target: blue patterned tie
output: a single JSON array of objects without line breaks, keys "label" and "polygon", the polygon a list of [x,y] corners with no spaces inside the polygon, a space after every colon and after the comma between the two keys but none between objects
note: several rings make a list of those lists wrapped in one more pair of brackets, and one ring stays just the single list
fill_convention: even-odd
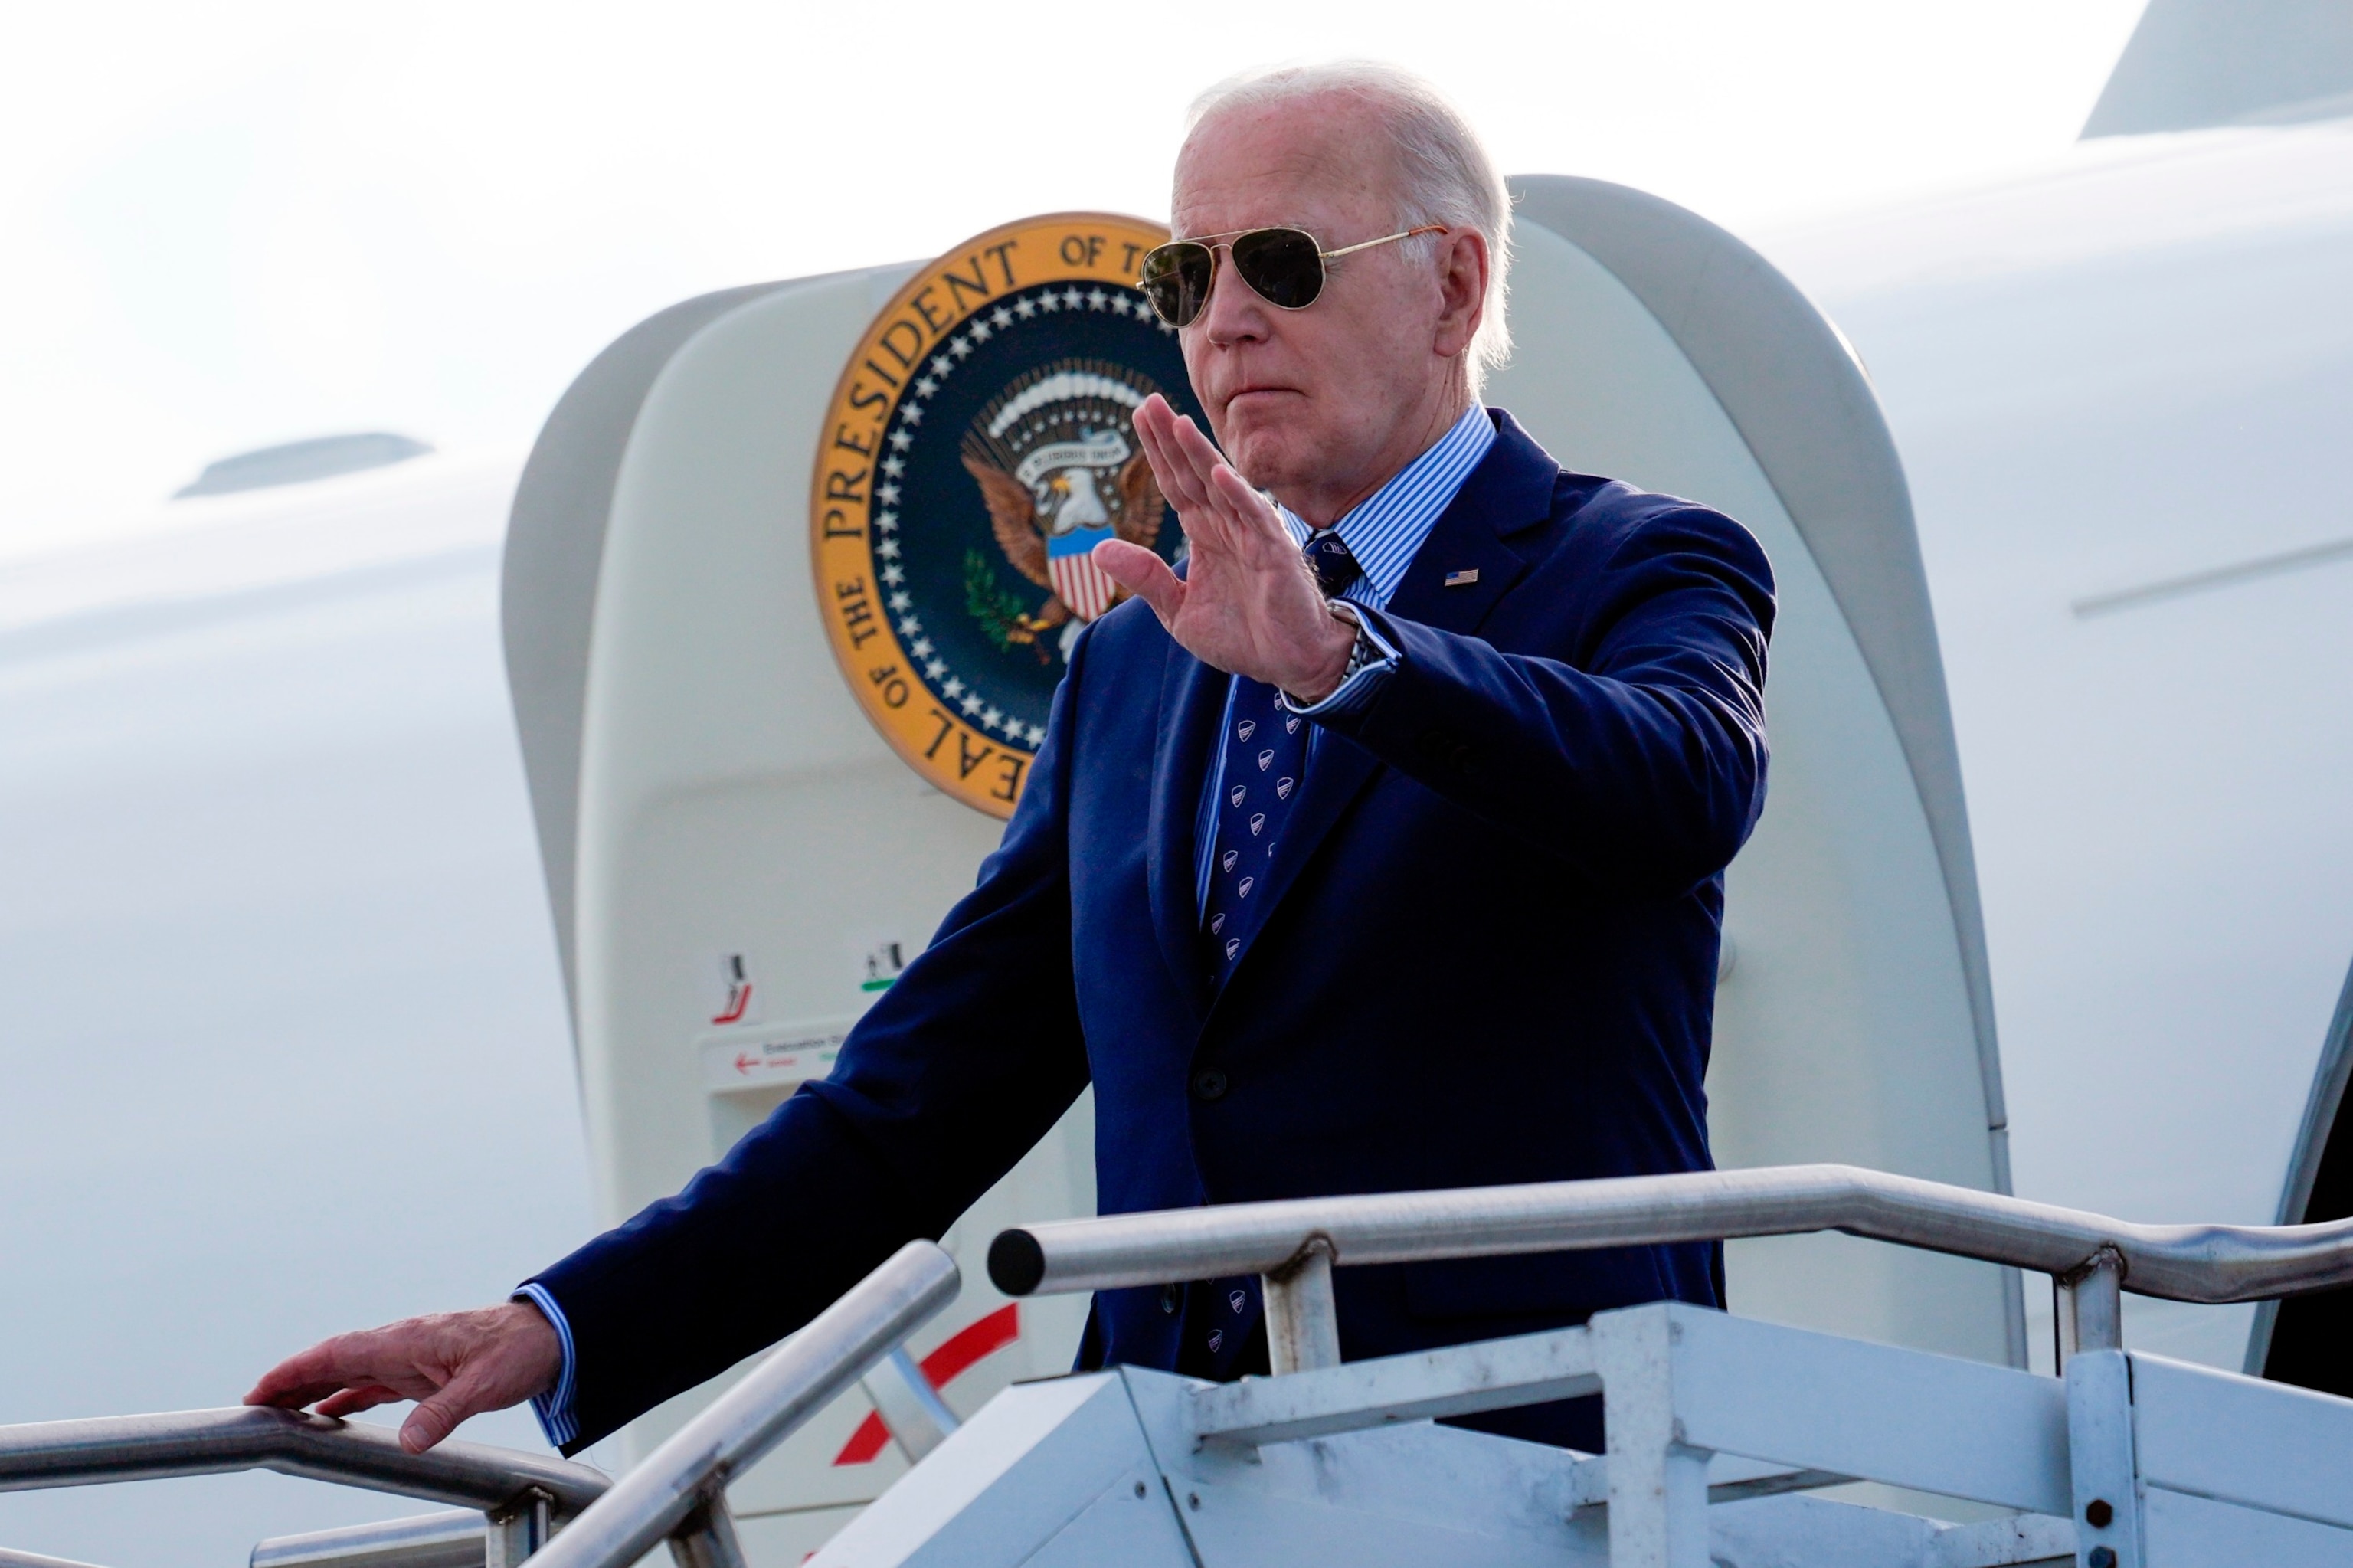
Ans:
[{"label": "blue patterned tie", "polygon": [[[1307,722],[1278,703],[1274,686],[1237,676],[1223,749],[1222,795],[1218,801],[1213,856],[1203,930],[1210,981],[1221,987],[1263,920],[1267,904],[1263,891],[1283,825],[1299,795],[1308,751]],[[1336,534],[1327,531],[1310,537],[1303,550],[1326,597],[1335,596],[1359,575],[1358,565]]]}]

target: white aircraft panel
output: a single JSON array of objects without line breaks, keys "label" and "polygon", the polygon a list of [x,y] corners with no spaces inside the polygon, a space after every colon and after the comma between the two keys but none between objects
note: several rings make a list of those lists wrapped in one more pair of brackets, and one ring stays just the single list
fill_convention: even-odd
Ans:
[{"label": "white aircraft panel", "polygon": [[[1995,185],[1772,236],[1766,247],[1841,322],[1870,366],[1913,483],[1968,785],[1999,1001],[2019,1192],[2143,1220],[2267,1223],[2278,1217],[2317,1060],[2353,957],[2353,821],[2343,798],[2353,767],[2353,643],[2344,633],[2353,574],[2353,123],[2106,140]],[[2253,1309],[2181,1308],[2126,1298],[2134,1343],[2226,1367],[2240,1366]]]},{"label": "white aircraft panel", "polygon": [[[0,1179],[1,1186],[0,1424],[232,1404],[268,1365],[314,1339],[402,1315],[489,1301],[575,1242],[591,1219],[561,989],[497,646],[497,549],[516,464],[429,458],[395,471],[173,505],[140,538],[0,569]],[[271,1476],[252,1475],[0,1496],[0,1545],[93,1562],[202,1568],[241,1561],[261,1536],[415,1513],[411,1500]],[[468,1436],[541,1448],[527,1411],[476,1421]]]}]

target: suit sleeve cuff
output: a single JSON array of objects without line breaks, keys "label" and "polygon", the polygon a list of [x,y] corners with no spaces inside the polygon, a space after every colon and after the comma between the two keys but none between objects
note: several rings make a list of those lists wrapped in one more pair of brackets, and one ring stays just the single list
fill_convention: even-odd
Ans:
[{"label": "suit sleeve cuff", "polygon": [[1285,694],[1277,694],[1287,709],[1317,721],[1357,716],[1369,708],[1398,668],[1402,655],[1377,623],[1377,612],[1366,612],[1361,607],[1350,605],[1357,624],[1357,639],[1349,671],[1335,692],[1314,704],[1301,704]]},{"label": "suit sleeve cuff", "polygon": [[547,1319],[558,1335],[562,1354],[561,1371],[554,1388],[532,1397],[530,1404],[549,1445],[562,1452],[575,1440],[579,1425],[573,1407],[576,1361],[573,1337],[566,1316],[551,1293],[536,1280],[519,1286],[512,1298],[530,1301]]}]

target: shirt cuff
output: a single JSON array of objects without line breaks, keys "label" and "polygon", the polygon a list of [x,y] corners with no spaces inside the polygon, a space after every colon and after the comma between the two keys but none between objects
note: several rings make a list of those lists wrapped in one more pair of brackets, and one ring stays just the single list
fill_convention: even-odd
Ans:
[{"label": "shirt cuff", "polygon": [[1358,634],[1348,673],[1334,692],[1315,704],[1299,704],[1286,694],[1277,693],[1282,705],[1290,711],[1315,720],[1357,715],[1369,707],[1397,670],[1402,655],[1382,633],[1370,616],[1354,613]]},{"label": "shirt cuff", "polygon": [[562,1355],[560,1376],[552,1389],[531,1397],[531,1405],[548,1444],[561,1451],[576,1439],[579,1425],[573,1407],[575,1385],[575,1361],[574,1340],[566,1317],[550,1292],[535,1280],[518,1287],[511,1299],[530,1301],[546,1319],[558,1335]]}]

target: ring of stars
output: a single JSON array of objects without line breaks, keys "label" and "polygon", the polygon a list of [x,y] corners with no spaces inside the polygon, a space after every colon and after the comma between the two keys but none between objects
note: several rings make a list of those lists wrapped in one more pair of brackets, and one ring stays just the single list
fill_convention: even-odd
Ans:
[{"label": "ring of stars", "polygon": [[913,597],[906,590],[900,540],[902,486],[907,465],[904,456],[916,440],[913,430],[923,424],[928,404],[981,345],[1018,323],[1064,312],[1107,313],[1152,325],[1167,336],[1176,330],[1159,319],[1135,288],[1056,284],[1032,288],[1004,298],[985,313],[976,313],[927,360],[900,404],[886,439],[888,451],[878,467],[885,481],[875,488],[874,554],[881,564],[879,575],[889,592],[884,600],[911,658],[942,697],[980,727],[1035,751],[1046,739],[1046,729],[991,702],[955,674],[913,613]]}]

